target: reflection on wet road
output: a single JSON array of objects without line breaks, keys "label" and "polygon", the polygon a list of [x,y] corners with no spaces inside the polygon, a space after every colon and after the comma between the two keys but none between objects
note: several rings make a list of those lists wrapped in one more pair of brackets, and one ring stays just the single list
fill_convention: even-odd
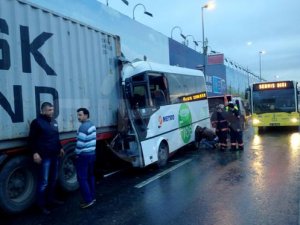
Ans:
[{"label": "reflection on wet road", "polygon": [[[97,204],[92,209],[80,210],[78,205],[79,197],[77,192],[67,195],[65,205],[53,210],[49,217],[37,215],[33,209],[14,218],[8,216],[4,221],[11,224],[110,224],[130,225],[135,224],[145,225],[176,224],[181,225],[220,224],[237,225],[250,224],[277,225],[299,224],[299,169],[300,137],[298,132],[280,129],[274,131],[268,130],[258,136],[250,129],[244,133],[245,145],[245,150],[241,152],[228,152],[223,153],[216,150],[204,150],[196,151],[190,147],[175,155],[164,170],[160,170],[153,166],[143,169],[127,169],[102,180],[97,185]],[[144,184],[137,189],[138,184]]]}]

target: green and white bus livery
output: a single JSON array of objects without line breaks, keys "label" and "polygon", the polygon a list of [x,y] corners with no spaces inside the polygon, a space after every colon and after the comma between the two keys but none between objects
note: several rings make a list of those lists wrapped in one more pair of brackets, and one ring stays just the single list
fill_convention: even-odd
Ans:
[{"label": "green and white bus livery", "polygon": [[111,149],[120,157],[132,163],[133,166],[143,167],[156,162],[160,167],[166,164],[170,154],[195,140],[195,132],[198,127],[210,127],[210,122],[208,105],[204,75],[201,71],[166,65],[157,64],[144,61],[134,62],[136,63],[125,64],[123,68],[122,78],[123,100],[120,104],[118,116],[119,120],[119,132],[110,145]]}]

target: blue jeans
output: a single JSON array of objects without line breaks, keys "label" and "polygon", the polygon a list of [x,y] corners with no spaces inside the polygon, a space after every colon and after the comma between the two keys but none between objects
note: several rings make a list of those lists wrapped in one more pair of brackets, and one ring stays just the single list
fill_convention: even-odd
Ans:
[{"label": "blue jeans", "polygon": [[218,142],[214,140],[210,141],[205,139],[202,139],[200,143],[202,145],[206,148],[210,149],[214,149],[217,143]]},{"label": "blue jeans", "polygon": [[54,156],[56,157],[47,158],[43,158],[41,164],[38,165],[38,173],[37,194],[37,203],[39,207],[45,207],[46,203],[49,202],[53,201],[54,199],[55,188],[58,176],[58,164],[59,162],[58,157]]},{"label": "blue jeans", "polygon": [[95,199],[95,179],[94,172],[95,154],[91,154],[93,155],[78,155],[76,162],[77,177],[79,184],[82,197],[85,203],[89,203]]}]

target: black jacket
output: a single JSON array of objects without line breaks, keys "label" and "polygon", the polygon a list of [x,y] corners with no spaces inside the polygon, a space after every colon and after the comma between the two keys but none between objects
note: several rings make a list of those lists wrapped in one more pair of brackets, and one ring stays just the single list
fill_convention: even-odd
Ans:
[{"label": "black jacket", "polygon": [[223,132],[221,131],[226,132],[228,129],[228,122],[225,117],[225,112],[219,112],[217,111],[213,113],[211,118],[211,122],[213,127],[216,128],[216,132]]},{"label": "black jacket", "polygon": [[47,157],[58,156],[62,147],[60,141],[59,136],[58,125],[56,121],[57,120],[52,120],[48,117],[43,115],[39,115],[36,119],[33,120],[30,126],[29,141],[30,149],[32,150],[33,154],[35,153],[39,153],[39,154],[43,159],[43,157]]},{"label": "black jacket", "polygon": [[229,128],[235,131],[240,131],[242,130],[240,118],[239,110],[235,108],[233,109],[229,109],[229,111],[227,113],[226,118],[229,124]]}]

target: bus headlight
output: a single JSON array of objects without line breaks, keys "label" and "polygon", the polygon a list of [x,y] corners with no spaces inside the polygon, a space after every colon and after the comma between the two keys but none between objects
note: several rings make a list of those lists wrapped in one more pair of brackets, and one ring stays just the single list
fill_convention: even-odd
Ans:
[{"label": "bus headlight", "polygon": [[257,119],[253,119],[253,124],[256,125],[260,123],[261,122]]},{"label": "bus headlight", "polygon": [[296,118],[292,118],[291,121],[293,123],[297,123],[298,121],[298,119]]}]

